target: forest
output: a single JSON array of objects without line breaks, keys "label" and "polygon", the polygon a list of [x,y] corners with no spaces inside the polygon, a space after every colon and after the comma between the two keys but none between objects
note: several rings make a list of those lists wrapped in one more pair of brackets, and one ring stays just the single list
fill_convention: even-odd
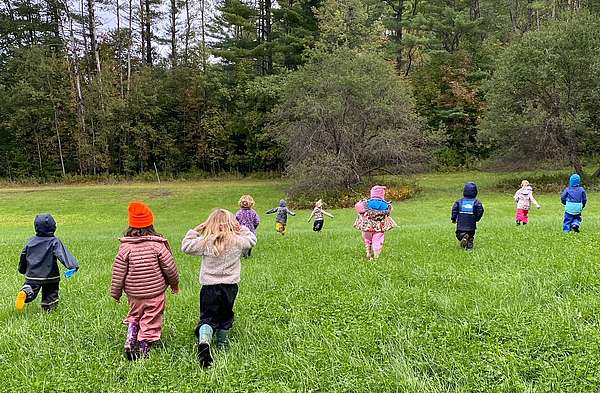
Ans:
[{"label": "forest", "polygon": [[31,177],[46,179],[78,175],[134,175],[156,169],[162,173],[285,172],[314,174],[325,166],[337,170],[345,185],[376,171],[409,171],[418,168],[469,168],[492,161],[515,167],[550,162],[572,165],[578,172],[600,152],[600,0],[289,0],[282,2],[265,0],[1,0],[0,15],[0,178],[16,179]]}]

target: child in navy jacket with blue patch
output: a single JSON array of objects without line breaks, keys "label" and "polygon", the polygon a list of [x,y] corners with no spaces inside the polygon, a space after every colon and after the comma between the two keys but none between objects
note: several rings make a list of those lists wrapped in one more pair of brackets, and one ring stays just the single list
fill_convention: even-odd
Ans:
[{"label": "child in navy jacket with blue patch", "polygon": [[451,217],[452,223],[457,224],[456,237],[460,242],[460,246],[470,251],[474,245],[475,232],[477,228],[477,224],[481,219],[484,213],[484,208],[482,204],[476,197],[478,193],[476,183],[470,182],[465,184],[462,198],[455,202],[452,208],[452,213]]},{"label": "child in navy jacket with blue patch", "polygon": [[59,290],[60,274],[57,259],[68,269],[69,276],[79,269],[78,261],[54,234],[56,230],[56,222],[51,214],[38,214],[35,219],[34,223],[36,235],[29,240],[21,253],[18,272],[25,275],[25,283],[17,295],[16,308],[21,311],[26,304],[34,300],[41,290],[42,294],[41,307],[46,311],[51,311],[58,305],[59,297]]},{"label": "child in navy jacket with blue patch", "polygon": [[563,226],[563,232],[568,233],[572,230],[576,232],[579,232],[582,220],[582,212],[587,203],[587,195],[585,190],[581,185],[581,177],[577,174],[573,174],[570,178],[569,183],[569,187],[565,188],[561,194],[561,202],[565,207]]}]

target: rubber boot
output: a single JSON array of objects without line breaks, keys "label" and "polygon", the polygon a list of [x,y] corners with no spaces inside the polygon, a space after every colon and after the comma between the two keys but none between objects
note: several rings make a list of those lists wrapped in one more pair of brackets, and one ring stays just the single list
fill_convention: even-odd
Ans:
[{"label": "rubber boot", "polygon": [[139,349],[139,343],[137,337],[139,330],[139,325],[136,323],[129,323],[128,328],[127,336],[124,347],[125,356],[128,360],[132,361],[137,359],[139,355],[138,351]]},{"label": "rubber boot", "polygon": [[229,348],[229,330],[221,329],[217,329],[215,332],[216,339],[217,343],[217,348],[220,350],[227,351]]},{"label": "rubber boot", "polygon": [[22,290],[18,293],[15,304],[16,309],[20,311],[24,309],[27,297],[26,291]]},{"label": "rubber boot", "polygon": [[198,342],[198,358],[200,362],[201,366],[206,368],[211,366],[213,360],[211,355],[210,346],[212,341],[213,331],[212,326],[205,324],[200,327],[198,334],[199,341]]},{"label": "rubber boot", "polygon": [[146,358],[148,357],[151,350],[152,344],[153,343],[145,340],[141,340],[140,342],[139,340],[139,354],[138,358]]}]

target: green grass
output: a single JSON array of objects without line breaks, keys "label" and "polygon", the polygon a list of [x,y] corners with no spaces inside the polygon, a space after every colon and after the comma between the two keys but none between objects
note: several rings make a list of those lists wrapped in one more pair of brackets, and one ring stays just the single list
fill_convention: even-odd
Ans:
[{"label": "green grass", "polygon": [[[577,236],[561,234],[562,209],[557,194],[537,195],[543,209],[532,212],[530,227],[515,227],[512,195],[485,191],[503,176],[475,173],[420,176],[417,180],[423,191],[417,198],[396,205],[394,216],[400,227],[388,234],[382,258],[375,263],[365,262],[359,233],[352,228],[353,210],[333,211],[337,218],[327,221],[323,233],[313,234],[305,211],[290,219],[288,237],[275,234],[273,216],[264,216],[253,258],[244,262],[230,352],[217,354],[213,369],[201,370],[196,362],[193,329],[198,318],[199,260],[182,255],[178,248],[185,231],[204,219],[211,208],[218,206],[234,210],[240,194],[253,193],[260,213],[278,203],[284,185],[267,181],[240,181],[106,186],[21,188],[0,190],[0,264],[4,273],[0,288],[0,392],[234,392],[253,391],[276,392],[317,391],[379,392],[598,391],[600,384],[600,330],[597,322],[600,309],[597,236],[599,224],[598,194],[590,193],[590,207],[585,210],[583,232]],[[109,296],[111,265],[118,246],[117,238],[126,226],[126,203],[133,198],[147,201],[155,211],[157,228],[171,241],[182,278],[180,296],[169,295],[162,342],[149,359],[131,364],[121,356],[126,326],[121,323],[127,312],[126,302],[117,305]],[[61,283],[61,304],[57,312],[46,316],[35,301],[21,313],[14,311],[14,298],[23,281],[17,272],[18,254],[30,235],[36,212],[51,211],[60,225],[57,234],[81,261],[81,273]],[[452,202],[460,196],[463,180],[477,179],[486,214],[480,226],[474,252],[466,253],[458,248],[448,216]]]}]

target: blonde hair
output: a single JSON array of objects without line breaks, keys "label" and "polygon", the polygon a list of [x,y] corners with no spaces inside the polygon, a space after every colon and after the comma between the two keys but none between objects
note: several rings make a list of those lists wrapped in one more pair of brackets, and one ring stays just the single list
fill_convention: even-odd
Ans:
[{"label": "blonde hair", "polygon": [[521,184],[521,188],[522,187],[530,186],[530,182],[529,184],[528,180],[522,180]]},{"label": "blonde hair", "polygon": [[239,206],[243,208],[252,208],[255,204],[255,202],[251,195],[242,195],[240,198],[239,202]]},{"label": "blonde hair", "polygon": [[315,207],[321,207],[323,206],[323,202],[322,199],[319,199],[319,200],[315,202]]},{"label": "blonde hair", "polygon": [[222,255],[224,251],[231,246],[240,231],[240,226],[235,217],[232,213],[224,209],[218,208],[213,210],[206,221],[200,225],[201,228],[199,232],[203,239],[203,247],[208,248],[208,246],[212,244],[213,251],[215,256]]}]

